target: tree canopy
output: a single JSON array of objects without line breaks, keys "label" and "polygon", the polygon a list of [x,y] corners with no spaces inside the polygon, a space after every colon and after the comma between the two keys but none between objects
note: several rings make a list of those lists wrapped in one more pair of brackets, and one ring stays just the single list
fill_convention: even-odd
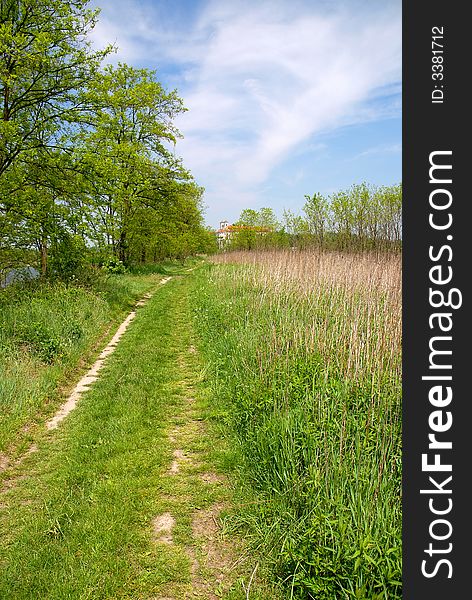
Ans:
[{"label": "tree canopy", "polygon": [[0,0],[0,269],[4,271],[18,264],[39,263],[43,276],[60,271],[58,252],[86,254],[98,260],[113,256],[125,263],[156,260],[166,256],[183,256],[210,248],[211,239],[203,224],[202,191],[175,153],[175,146],[181,136],[174,123],[175,117],[186,110],[176,90],[168,91],[159,82],[155,71],[135,68],[125,64],[107,65],[103,61],[113,50],[111,45],[99,51],[92,48],[88,35],[97,23],[99,11],[90,9],[87,0]]},{"label": "tree canopy", "polygon": [[378,187],[363,182],[325,197],[317,192],[312,195],[306,195],[301,215],[291,210],[284,210],[283,223],[279,223],[272,208],[244,209],[223,246],[226,249],[246,249],[283,248],[287,247],[300,248],[316,247],[340,250],[397,250],[401,247],[402,231],[402,184]]}]

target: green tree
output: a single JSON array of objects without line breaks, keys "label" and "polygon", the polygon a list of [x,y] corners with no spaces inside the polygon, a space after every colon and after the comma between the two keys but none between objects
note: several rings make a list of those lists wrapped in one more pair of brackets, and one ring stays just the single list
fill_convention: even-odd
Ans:
[{"label": "green tree", "polygon": [[85,128],[77,137],[78,151],[81,163],[86,164],[94,175],[88,199],[89,224],[92,236],[105,237],[118,258],[125,263],[129,261],[132,253],[131,246],[146,209],[154,210],[161,217],[165,206],[176,202],[184,187],[192,179],[179,160],[174,157],[171,148],[180,135],[173,123],[174,117],[185,110],[181,100],[175,91],[166,92],[155,78],[155,72],[120,64],[116,67],[108,66],[92,80],[87,97],[95,107],[92,127]]},{"label": "green tree", "polygon": [[254,228],[258,225],[258,212],[253,209],[243,209],[238,220],[235,225],[240,229],[232,236],[230,248],[241,249],[245,249],[250,250],[255,248],[256,242],[256,233]]},{"label": "green tree", "polygon": [[336,242],[339,248],[344,249],[352,246],[354,230],[354,210],[352,197],[347,189],[332,194],[330,198],[331,202],[331,227],[336,236]]},{"label": "green tree", "polygon": [[378,230],[377,226],[378,222],[378,213],[376,204],[374,198],[375,188],[364,182],[362,183],[353,185],[348,192],[352,208],[352,225],[353,233],[357,247],[361,249],[366,249],[377,244],[377,240]]},{"label": "green tree", "polygon": [[82,118],[86,109],[82,92],[98,68],[104,56],[110,51],[110,47],[102,51],[92,51],[86,35],[95,27],[98,10],[87,10],[88,0],[0,0],[0,178],[17,161],[27,161],[30,150],[58,148],[62,125],[75,123]]},{"label": "green tree", "polygon": [[315,193],[311,196],[307,195],[304,196],[306,201],[303,207],[303,211],[306,216],[306,221],[309,231],[312,235],[319,246],[323,246],[325,240],[325,236],[328,225],[329,215],[329,204],[327,199],[320,193]]},{"label": "green tree", "polygon": [[73,209],[76,186],[75,178],[72,171],[63,169],[67,156],[59,151],[39,149],[30,152],[28,163],[12,165],[3,181],[15,185],[15,175],[19,170],[17,187],[10,187],[3,199],[1,220],[5,225],[1,243],[25,251],[35,247],[39,254],[39,263],[43,278],[47,273],[50,241],[67,228],[74,226],[75,218]]},{"label": "green tree", "polygon": [[268,229],[274,231],[278,229],[279,225],[278,221],[273,209],[268,207],[262,207],[257,213],[256,224],[262,228]]},{"label": "green tree", "polygon": [[402,234],[402,183],[391,186],[383,186],[378,189],[376,193],[376,201],[380,215],[379,222],[380,237],[388,244],[393,244],[395,248],[401,244]]},{"label": "green tree", "polygon": [[295,214],[292,210],[288,209],[283,211],[284,229],[288,236],[289,243],[290,247],[296,247],[300,249],[307,248],[310,244],[310,231],[308,222],[300,215]]},{"label": "green tree", "polygon": [[89,0],[0,0],[0,269],[4,271],[15,264],[30,263],[33,253],[43,275],[55,275],[67,279],[82,266],[88,254],[103,258],[112,255],[126,263],[152,260],[173,253],[180,256],[199,251],[201,239],[205,238],[201,200],[202,192],[175,154],[175,143],[180,136],[173,119],[185,109],[176,91],[167,92],[157,80],[153,71],[133,68],[123,64],[101,68],[102,59],[112,50],[93,51],[87,36],[96,24],[98,10],[88,10]]},{"label": "green tree", "polygon": [[235,225],[240,228],[232,240],[231,247],[251,250],[257,248],[272,247],[275,243],[274,235],[279,225],[273,209],[268,207],[264,207],[259,210],[249,209],[244,209]]},{"label": "green tree", "polygon": [[35,246],[40,252],[42,274],[47,272],[48,242],[56,226],[56,206],[60,205],[66,178],[63,171],[64,161],[68,147],[68,138],[64,133],[67,127],[73,128],[89,112],[82,91],[87,83],[94,75],[102,59],[111,50],[93,51],[86,37],[96,23],[98,10],[87,10],[88,0],[0,0],[0,247],[14,247],[26,258]]}]

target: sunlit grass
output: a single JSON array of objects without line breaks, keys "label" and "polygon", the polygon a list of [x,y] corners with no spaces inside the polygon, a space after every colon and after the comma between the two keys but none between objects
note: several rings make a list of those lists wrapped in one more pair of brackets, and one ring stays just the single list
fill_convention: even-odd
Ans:
[{"label": "sunlit grass", "polygon": [[[218,597],[227,600],[243,600],[257,559],[245,553],[242,541],[234,536],[222,539],[214,531],[204,532],[205,536],[196,537],[192,528],[196,516],[217,506],[230,506],[233,494],[222,474],[227,451],[225,441],[213,427],[206,427],[207,416],[211,412],[200,354],[196,351],[189,299],[191,277],[175,277],[160,288],[137,315],[95,383],[83,396],[74,411],[54,430],[37,440],[38,451],[30,455],[9,474],[10,480],[2,491],[0,505],[0,598],[23,600],[104,599],[152,600],[158,598]],[[172,544],[156,543],[152,528],[155,517],[168,511],[175,519]],[[251,586],[251,600],[278,599],[271,584],[261,580],[261,567]],[[176,445],[193,460],[182,463],[178,474],[168,475]],[[205,474],[217,477],[210,485],[201,476]],[[228,558],[220,557],[221,548],[229,548]],[[207,596],[195,580],[206,583]],[[215,571],[206,568],[207,556]],[[197,570],[193,557],[197,557],[200,564]]]},{"label": "sunlit grass", "polygon": [[242,481],[258,501],[248,502],[238,517],[273,566],[276,575],[286,582],[289,598],[399,598],[401,594],[401,446],[401,257],[393,255],[281,252],[221,254],[199,279],[197,319],[211,365],[214,401],[218,403],[240,449]]},{"label": "sunlit grass", "polygon": [[73,371],[80,367],[80,362],[87,362],[98,348],[94,348],[95,344],[105,345],[105,338],[111,337],[114,328],[127,312],[131,310],[136,300],[155,286],[162,277],[158,274],[143,276],[129,274],[99,278],[92,288],[69,286],[60,283],[13,287],[0,292],[0,451],[13,453],[33,423],[53,411],[61,400],[61,386],[67,388],[69,380],[74,381]]}]

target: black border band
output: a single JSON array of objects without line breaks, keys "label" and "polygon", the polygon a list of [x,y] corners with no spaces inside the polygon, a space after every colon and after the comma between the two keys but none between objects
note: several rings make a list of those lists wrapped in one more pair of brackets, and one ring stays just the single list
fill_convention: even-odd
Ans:
[{"label": "black border band", "polygon": [[403,542],[404,599],[411,600],[461,598],[468,596],[470,547],[472,535],[468,511],[472,498],[468,483],[472,456],[472,424],[470,392],[466,382],[466,373],[472,369],[467,350],[471,330],[466,285],[469,278],[472,234],[468,217],[472,194],[467,179],[472,170],[469,165],[471,152],[466,148],[470,127],[468,94],[466,90],[470,71],[468,65],[470,32],[466,32],[466,16],[460,13],[461,4],[432,1],[426,3],[403,2],[403,257],[403,333],[403,437]]}]

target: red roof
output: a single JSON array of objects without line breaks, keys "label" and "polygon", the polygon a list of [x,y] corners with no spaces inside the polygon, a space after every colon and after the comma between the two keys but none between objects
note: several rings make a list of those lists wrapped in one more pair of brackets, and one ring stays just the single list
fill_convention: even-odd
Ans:
[{"label": "red roof", "polygon": [[269,232],[273,230],[268,227],[257,226],[237,225],[228,225],[228,227],[217,230],[217,233],[233,232],[237,232],[247,230],[259,232]]}]

